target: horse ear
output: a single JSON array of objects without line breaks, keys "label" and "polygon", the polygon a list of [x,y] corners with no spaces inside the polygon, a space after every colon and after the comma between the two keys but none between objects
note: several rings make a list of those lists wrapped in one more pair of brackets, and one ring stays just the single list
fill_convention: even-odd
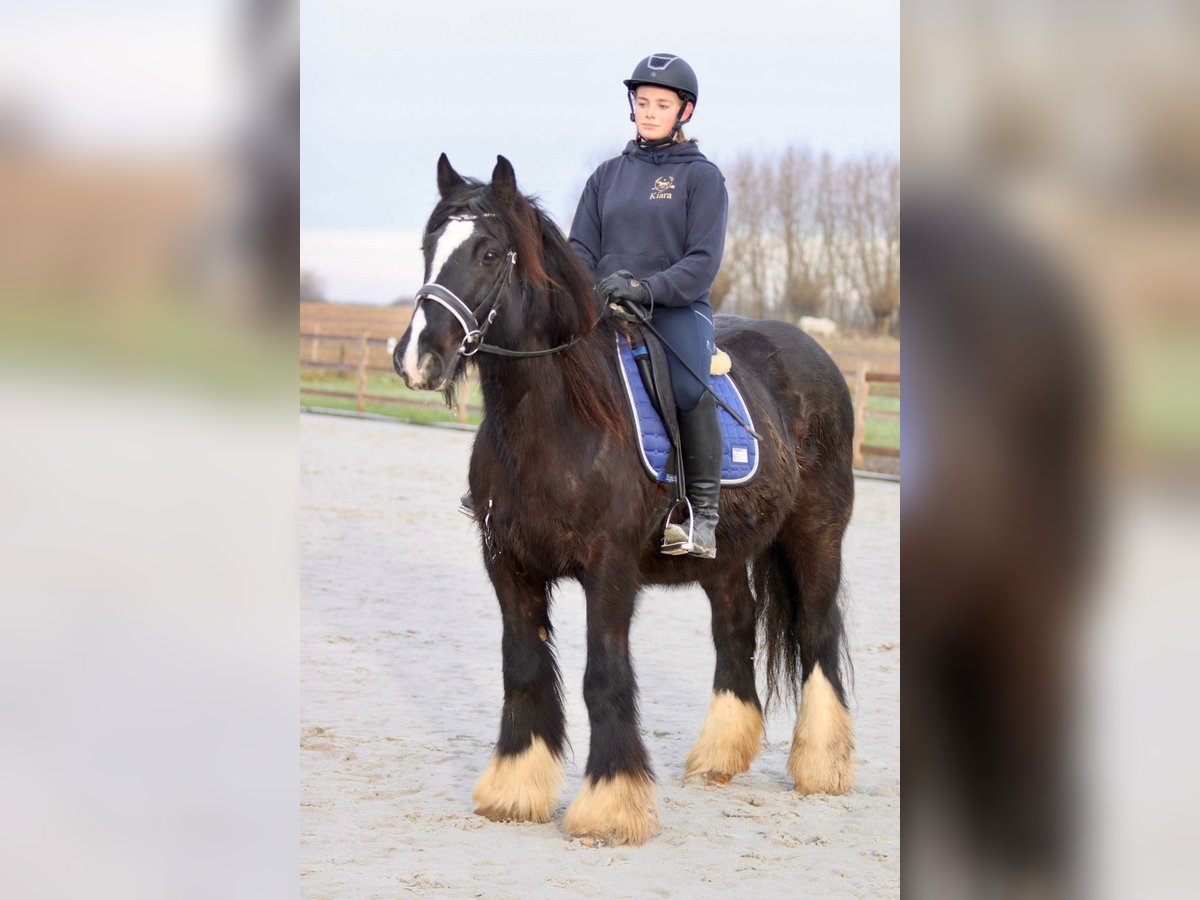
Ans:
[{"label": "horse ear", "polygon": [[444,198],[465,184],[465,180],[454,170],[446,154],[442,153],[438,159],[437,170],[437,182],[440,195]]},{"label": "horse ear", "polygon": [[515,172],[510,162],[503,155],[498,155],[496,165],[492,174],[492,182],[491,187],[498,200],[506,206],[511,206],[515,203],[517,195]]}]

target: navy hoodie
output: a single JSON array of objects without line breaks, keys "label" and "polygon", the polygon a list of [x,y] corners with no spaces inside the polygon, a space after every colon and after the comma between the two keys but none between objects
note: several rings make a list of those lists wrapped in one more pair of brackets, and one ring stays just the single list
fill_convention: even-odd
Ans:
[{"label": "navy hoodie", "polygon": [[723,255],[728,199],[721,171],[691,142],[672,144],[656,150],[641,149],[631,140],[621,155],[602,164],[589,179],[581,197],[570,232],[570,242],[598,281],[617,270],[626,269],[645,282],[655,307],[686,307],[698,301],[706,303]]}]

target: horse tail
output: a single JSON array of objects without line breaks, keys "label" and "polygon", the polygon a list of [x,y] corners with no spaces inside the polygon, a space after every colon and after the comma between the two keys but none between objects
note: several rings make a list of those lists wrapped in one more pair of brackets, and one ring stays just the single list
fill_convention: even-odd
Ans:
[{"label": "horse tail", "polygon": [[799,683],[799,646],[795,636],[800,617],[799,587],[796,583],[784,547],[774,541],[752,564],[751,574],[756,604],[756,616],[760,638],[760,646],[766,657],[765,669],[767,682],[765,708],[769,709],[775,698],[781,695],[795,699]]}]

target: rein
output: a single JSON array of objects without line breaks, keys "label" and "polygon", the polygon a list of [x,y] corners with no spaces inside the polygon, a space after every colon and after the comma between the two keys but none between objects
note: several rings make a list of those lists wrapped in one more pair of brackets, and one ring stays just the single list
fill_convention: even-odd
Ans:
[{"label": "rein", "polygon": [[[447,309],[457,320],[466,333],[449,368],[453,370],[459,356],[468,358],[479,352],[513,358],[541,357],[562,352],[575,345],[581,339],[579,335],[567,342],[554,347],[540,350],[524,351],[514,350],[483,342],[483,338],[500,311],[500,293],[506,282],[510,280],[517,258],[516,250],[510,250],[506,255],[506,262],[484,299],[473,312],[453,291],[435,282],[424,284],[418,289],[415,302],[416,310],[424,300],[432,300]],[[478,219],[478,215],[451,216],[453,220],[466,221]],[[478,312],[491,306],[482,324],[479,323]]]},{"label": "rein", "polygon": [[664,347],[672,353],[680,364],[701,384],[705,392],[712,396],[717,405],[722,408],[753,437],[761,443],[763,439],[738,412],[716,393],[708,383],[708,379],[697,373],[680,353],[651,322],[650,314],[639,304],[631,302],[623,302],[619,304],[610,304],[610,313],[621,320],[638,323]]}]

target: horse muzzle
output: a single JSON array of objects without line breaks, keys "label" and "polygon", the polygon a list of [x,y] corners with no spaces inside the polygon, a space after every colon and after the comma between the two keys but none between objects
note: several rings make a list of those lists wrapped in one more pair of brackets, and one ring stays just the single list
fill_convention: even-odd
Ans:
[{"label": "horse muzzle", "polygon": [[416,390],[426,390],[435,391],[444,389],[446,380],[442,360],[438,354],[428,350],[422,353],[410,355],[402,352],[403,347],[398,346],[393,354],[393,366],[408,388]]}]

